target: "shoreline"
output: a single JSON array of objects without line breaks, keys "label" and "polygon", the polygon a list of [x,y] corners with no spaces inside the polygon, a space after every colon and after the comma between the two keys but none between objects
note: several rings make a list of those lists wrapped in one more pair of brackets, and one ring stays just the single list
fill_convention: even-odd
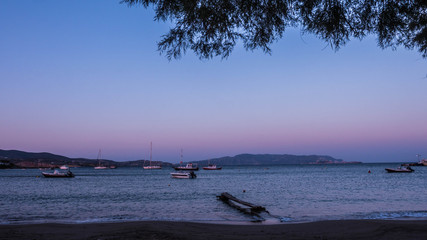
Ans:
[{"label": "shoreline", "polygon": [[53,223],[5,225],[0,225],[0,239],[59,239],[63,240],[82,239],[196,239],[204,240],[221,239],[326,239],[427,239],[427,220],[330,220],[316,222],[269,224],[256,223],[240,224],[229,224],[198,222],[149,221],[122,222],[108,223],[81,223],[69,224]]}]

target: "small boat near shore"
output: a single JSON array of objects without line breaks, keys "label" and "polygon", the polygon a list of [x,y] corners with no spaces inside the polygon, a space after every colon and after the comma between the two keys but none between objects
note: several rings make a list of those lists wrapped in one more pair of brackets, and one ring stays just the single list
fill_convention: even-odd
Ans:
[{"label": "small boat near shore", "polygon": [[389,173],[407,173],[414,172],[414,170],[409,166],[400,166],[402,167],[394,168],[385,168],[385,170]]},{"label": "small boat near shore", "polygon": [[197,177],[195,173],[192,171],[188,172],[184,172],[180,171],[181,172],[174,172],[170,173],[172,177],[172,178],[185,179],[193,179]]},{"label": "small boat near shore", "polygon": [[69,170],[68,171],[64,173],[65,172],[60,172],[57,170],[56,169],[53,173],[43,172],[42,173],[43,176],[47,178],[71,178],[76,176]]}]

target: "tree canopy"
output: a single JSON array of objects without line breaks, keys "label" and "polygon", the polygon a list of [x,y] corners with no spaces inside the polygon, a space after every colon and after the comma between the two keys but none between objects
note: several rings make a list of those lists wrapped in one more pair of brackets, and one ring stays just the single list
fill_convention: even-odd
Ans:
[{"label": "tree canopy", "polygon": [[163,35],[158,45],[159,52],[167,54],[168,59],[181,57],[189,48],[193,51],[202,59],[207,59],[217,56],[224,58],[229,56],[238,41],[242,41],[246,50],[262,49],[266,54],[271,52],[270,45],[282,37],[286,28],[293,27],[300,28],[303,33],[312,33],[328,43],[332,48],[337,49],[343,46],[351,39],[361,39],[370,34],[376,35],[379,47],[384,48],[401,46],[419,51],[423,57],[427,58],[427,0],[276,0],[121,0],[129,6],[141,5],[145,7],[153,6],[155,11],[155,21],[171,21],[174,25],[167,34]]}]

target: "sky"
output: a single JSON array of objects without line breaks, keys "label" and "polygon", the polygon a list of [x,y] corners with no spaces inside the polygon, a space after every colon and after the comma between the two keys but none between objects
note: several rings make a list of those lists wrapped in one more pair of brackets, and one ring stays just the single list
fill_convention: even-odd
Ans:
[{"label": "sky", "polygon": [[65,1],[49,0],[0,0],[0,149],[34,152],[49,152],[70,157],[96,158],[100,148],[103,158],[118,161],[149,159],[151,141],[153,160],[175,163],[180,162],[180,152],[183,148],[183,161],[194,161],[246,153],[265,154],[327,155],[347,161],[378,162],[404,162],[417,160],[416,153],[427,157],[427,61],[416,51],[399,47],[395,50],[378,48],[375,36],[370,36],[361,41],[353,40],[337,51],[313,35],[301,33],[300,29],[287,29],[282,39],[273,44],[271,56],[259,50],[246,51],[239,42],[228,59],[201,60],[189,50],[181,59],[169,61],[157,51],[157,43],[172,25],[168,22],[155,22],[152,8],[129,7],[118,0]]}]

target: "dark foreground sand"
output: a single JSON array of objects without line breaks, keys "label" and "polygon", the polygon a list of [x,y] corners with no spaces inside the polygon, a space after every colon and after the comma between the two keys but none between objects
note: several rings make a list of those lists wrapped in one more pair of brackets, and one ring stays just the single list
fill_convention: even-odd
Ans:
[{"label": "dark foreground sand", "polygon": [[59,239],[63,240],[74,239],[180,239],[203,240],[216,239],[220,240],[231,239],[333,239],[397,239],[401,240],[408,239],[420,239],[427,240],[427,221],[369,220],[346,220],[344,221],[325,221],[308,223],[267,225],[261,224],[230,225],[182,222],[159,222],[151,221],[116,223],[74,224],[43,224],[21,225],[0,225],[0,239]]}]

